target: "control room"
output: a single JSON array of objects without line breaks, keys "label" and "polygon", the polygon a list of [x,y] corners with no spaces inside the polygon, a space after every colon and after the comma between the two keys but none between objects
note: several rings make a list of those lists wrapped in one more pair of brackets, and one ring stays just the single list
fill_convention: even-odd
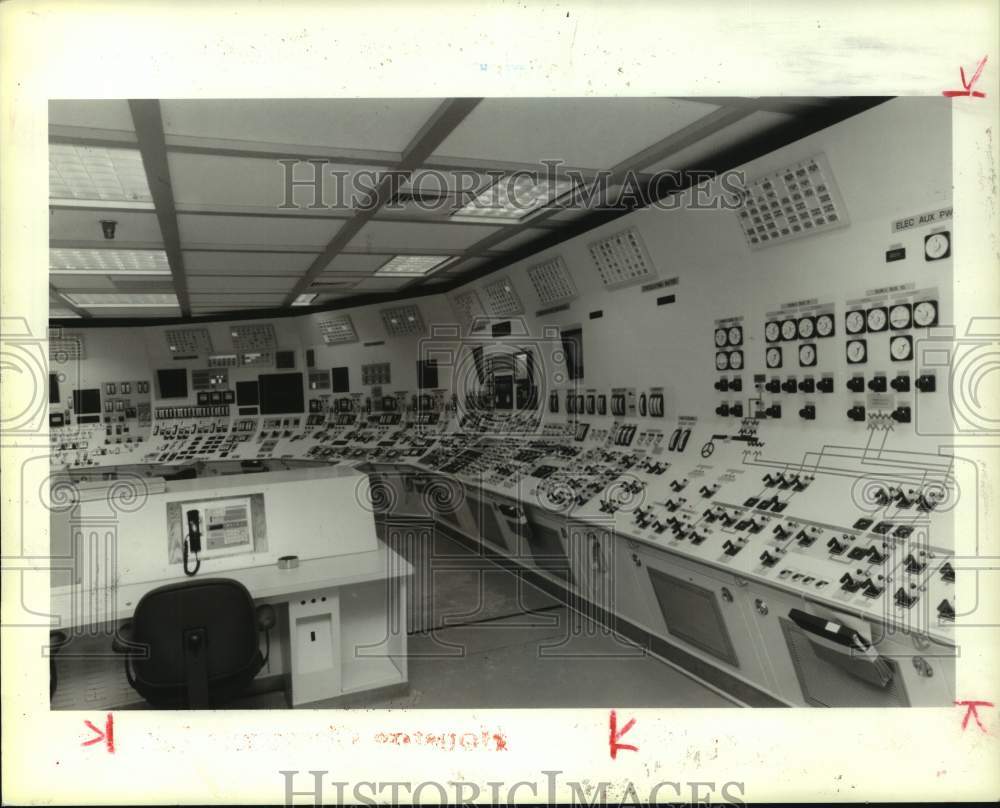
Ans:
[{"label": "control room", "polygon": [[948,357],[935,347],[953,322],[952,107],[945,97],[868,97],[455,98],[227,100],[137,99],[49,101],[49,463],[33,483],[50,512],[51,588],[38,613],[50,613],[49,696],[52,709],[526,708],[549,707],[945,707],[956,699],[955,580],[956,459],[938,448],[953,431]]}]

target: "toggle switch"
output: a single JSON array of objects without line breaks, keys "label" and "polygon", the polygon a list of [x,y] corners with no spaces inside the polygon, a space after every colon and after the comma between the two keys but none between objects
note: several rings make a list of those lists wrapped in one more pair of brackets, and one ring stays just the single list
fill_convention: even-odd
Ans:
[{"label": "toggle switch", "polygon": [[832,377],[824,377],[816,382],[816,387],[819,392],[826,394],[834,392],[834,381]]},{"label": "toggle switch", "polygon": [[875,375],[868,383],[868,387],[872,392],[883,393],[887,391],[887,378],[883,375]]},{"label": "toggle switch", "polygon": [[918,377],[914,383],[914,385],[918,391],[924,393],[936,391],[936,377],[932,374],[923,374]]},{"label": "toggle switch", "polygon": [[806,405],[799,410],[799,416],[806,420],[815,420],[816,414],[814,405]]},{"label": "toggle switch", "polygon": [[910,377],[904,373],[897,376],[897,377],[890,381],[890,385],[894,391],[901,393],[910,392]]},{"label": "toggle switch", "polygon": [[780,404],[775,403],[768,407],[764,412],[768,418],[781,418],[781,408]]},{"label": "toggle switch", "polygon": [[798,385],[798,390],[803,393],[811,394],[815,392],[816,385],[814,378],[804,378]]},{"label": "toggle switch", "polygon": [[768,392],[774,394],[780,392],[781,388],[781,381],[777,378],[773,378],[764,384],[764,389]]},{"label": "toggle switch", "polygon": [[855,376],[847,380],[846,385],[847,389],[852,392],[859,393],[864,390],[864,376]]},{"label": "toggle switch", "polygon": [[781,388],[784,392],[789,393],[795,393],[797,390],[797,383],[794,377],[789,377],[786,381],[781,384]]},{"label": "toggle switch", "polygon": [[866,408],[862,405],[855,405],[847,410],[847,416],[850,420],[860,422],[864,421],[866,416]]},{"label": "toggle switch", "polygon": [[898,423],[911,423],[911,408],[908,406],[899,406],[891,412],[891,418]]}]

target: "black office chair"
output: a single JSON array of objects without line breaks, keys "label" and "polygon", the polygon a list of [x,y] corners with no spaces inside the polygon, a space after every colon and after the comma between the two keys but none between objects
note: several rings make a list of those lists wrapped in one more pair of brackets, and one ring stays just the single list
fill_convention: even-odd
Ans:
[{"label": "black office chair", "polygon": [[130,685],[153,707],[198,709],[217,706],[241,694],[267,661],[258,648],[257,628],[269,629],[274,623],[273,607],[263,606],[258,614],[248,590],[236,580],[205,578],[162,586],[144,595],[136,607],[132,621],[121,627],[112,641],[114,650],[125,655],[125,670]]}]

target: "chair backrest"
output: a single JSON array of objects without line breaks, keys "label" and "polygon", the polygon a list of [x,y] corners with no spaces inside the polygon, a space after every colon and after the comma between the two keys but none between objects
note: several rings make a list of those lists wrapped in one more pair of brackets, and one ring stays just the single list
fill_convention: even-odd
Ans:
[{"label": "chair backrest", "polygon": [[180,700],[188,701],[191,706],[200,706],[220,689],[234,690],[243,687],[259,671],[262,661],[258,646],[254,603],[247,589],[237,581],[207,577],[164,586],[146,593],[134,611],[132,641],[149,647],[148,658],[134,660],[136,688],[152,703]]}]

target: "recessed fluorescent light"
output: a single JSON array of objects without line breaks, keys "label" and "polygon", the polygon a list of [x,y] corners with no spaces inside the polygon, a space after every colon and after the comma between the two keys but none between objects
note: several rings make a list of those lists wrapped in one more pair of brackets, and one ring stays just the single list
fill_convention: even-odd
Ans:
[{"label": "recessed fluorescent light", "polygon": [[432,256],[410,255],[401,255],[393,258],[373,273],[377,276],[381,275],[406,276],[423,276],[428,274],[433,270],[452,258],[452,256]]},{"label": "recessed fluorescent light", "polygon": [[152,198],[139,150],[127,148],[110,148],[64,144],[49,144],[50,166],[49,172],[50,188],[50,199],[97,199],[109,201],[151,201]]},{"label": "recessed fluorescent light", "polygon": [[165,251],[161,250],[77,249],[69,248],[50,248],[50,274],[86,274],[171,275],[169,265]]},{"label": "recessed fluorescent light", "polygon": [[175,307],[179,305],[175,294],[129,294],[107,293],[63,293],[63,297],[73,305],[85,308],[154,308]]},{"label": "recessed fluorescent light", "polygon": [[318,294],[311,294],[307,293],[298,295],[291,305],[294,306],[304,306],[311,305],[318,296]]},{"label": "recessed fluorescent light", "polygon": [[80,315],[69,309],[55,308],[51,308],[49,312],[49,317],[53,319],[79,318]]},{"label": "recessed fluorescent light", "polygon": [[539,181],[529,176],[510,176],[501,178],[489,188],[450,216],[454,220],[481,223],[485,221],[493,221],[499,223],[516,223],[570,191],[574,185],[572,180]]}]

